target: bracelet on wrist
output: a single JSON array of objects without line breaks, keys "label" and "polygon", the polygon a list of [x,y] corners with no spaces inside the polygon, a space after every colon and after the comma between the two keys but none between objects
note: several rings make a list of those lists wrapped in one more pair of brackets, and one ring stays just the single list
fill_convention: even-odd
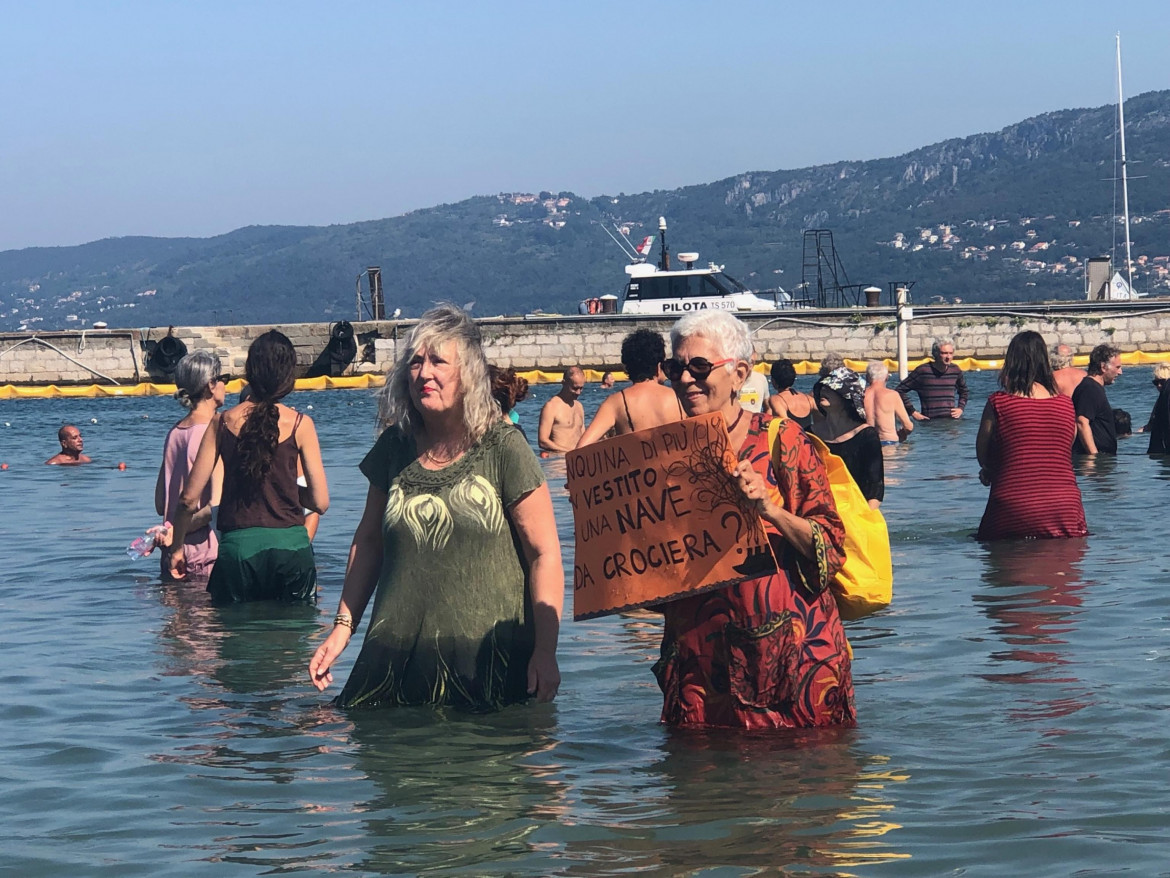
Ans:
[{"label": "bracelet on wrist", "polygon": [[338,613],[334,619],[334,626],[343,626],[349,629],[352,635],[356,630],[354,620],[350,615]]}]

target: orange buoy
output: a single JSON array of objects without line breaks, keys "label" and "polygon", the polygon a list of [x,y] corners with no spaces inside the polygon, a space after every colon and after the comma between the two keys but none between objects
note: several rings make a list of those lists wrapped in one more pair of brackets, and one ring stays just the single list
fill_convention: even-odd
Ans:
[{"label": "orange buoy", "polygon": [[123,462],[119,462],[117,466],[117,468],[121,471],[123,471],[127,468],[125,463]]}]

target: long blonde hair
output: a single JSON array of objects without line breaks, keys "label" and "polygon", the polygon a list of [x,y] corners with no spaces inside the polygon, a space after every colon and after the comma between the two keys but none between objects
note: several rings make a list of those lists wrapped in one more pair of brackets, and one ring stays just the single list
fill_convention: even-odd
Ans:
[{"label": "long blonde hair", "polygon": [[395,424],[404,434],[413,435],[421,424],[420,414],[409,393],[411,361],[419,350],[437,350],[450,341],[456,342],[457,360],[463,397],[463,416],[466,433],[472,443],[478,441],[501,417],[500,407],[491,394],[488,364],[482,348],[482,336],[478,327],[464,310],[450,303],[442,303],[424,313],[409,335],[396,361],[388,371],[385,384],[378,395],[379,409],[379,431]]}]

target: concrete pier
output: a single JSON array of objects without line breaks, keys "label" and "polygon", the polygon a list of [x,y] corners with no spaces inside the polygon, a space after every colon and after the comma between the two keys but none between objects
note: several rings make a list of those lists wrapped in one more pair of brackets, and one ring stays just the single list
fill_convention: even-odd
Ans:
[{"label": "concrete pier", "polygon": [[[330,374],[326,353],[334,324],[308,324],[108,329],[0,334],[0,384],[120,384],[168,380],[151,355],[159,341],[169,334],[182,341],[187,350],[207,349],[218,353],[228,373],[242,377],[247,348],[255,337],[273,327],[282,330],[296,346],[301,374]],[[1081,354],[1106,341],[1125,351],[1170,352],[1170,301],[966,306],[914,306],[914,318],[907,327],[910,358],[927,357],[934,337],[953,338],[957,356],[993,360],[1001,358],[1012,335],[1023,329],[1036,329],[1052,344],[1059,339]],[[620,343],[627,333],[644,326],[667,334],[677,315],[661,318],[594,315],[520,318],[488,318],[480,320],[489,360],[508,367],[557,371],[572,364],[597,369],[620,368]],[[894,308],[861,308],[738,314],[752,328],[760,359],[818,360],[828,350],[856,360],[896,358],[897,352],[896,314]],[[341,374],[384,372],[392,362],[414,321],[353,322],[358,357]]]}]

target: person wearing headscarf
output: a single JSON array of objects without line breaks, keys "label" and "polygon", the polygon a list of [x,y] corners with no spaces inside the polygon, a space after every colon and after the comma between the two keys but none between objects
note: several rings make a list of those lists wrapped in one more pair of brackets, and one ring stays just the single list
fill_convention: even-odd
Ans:
[{"label": "person wearing headscarf", "polygon": [[812,391],[822,418],[813,425],[813,432],[824,441],[831,451],[841,458],[871,507],[877,509],[884,498],[884,464],[880,440],[876,429],[867,424],[864,403],[864,389],[858,376],[845,366],[833,370],[818,380]]}]

